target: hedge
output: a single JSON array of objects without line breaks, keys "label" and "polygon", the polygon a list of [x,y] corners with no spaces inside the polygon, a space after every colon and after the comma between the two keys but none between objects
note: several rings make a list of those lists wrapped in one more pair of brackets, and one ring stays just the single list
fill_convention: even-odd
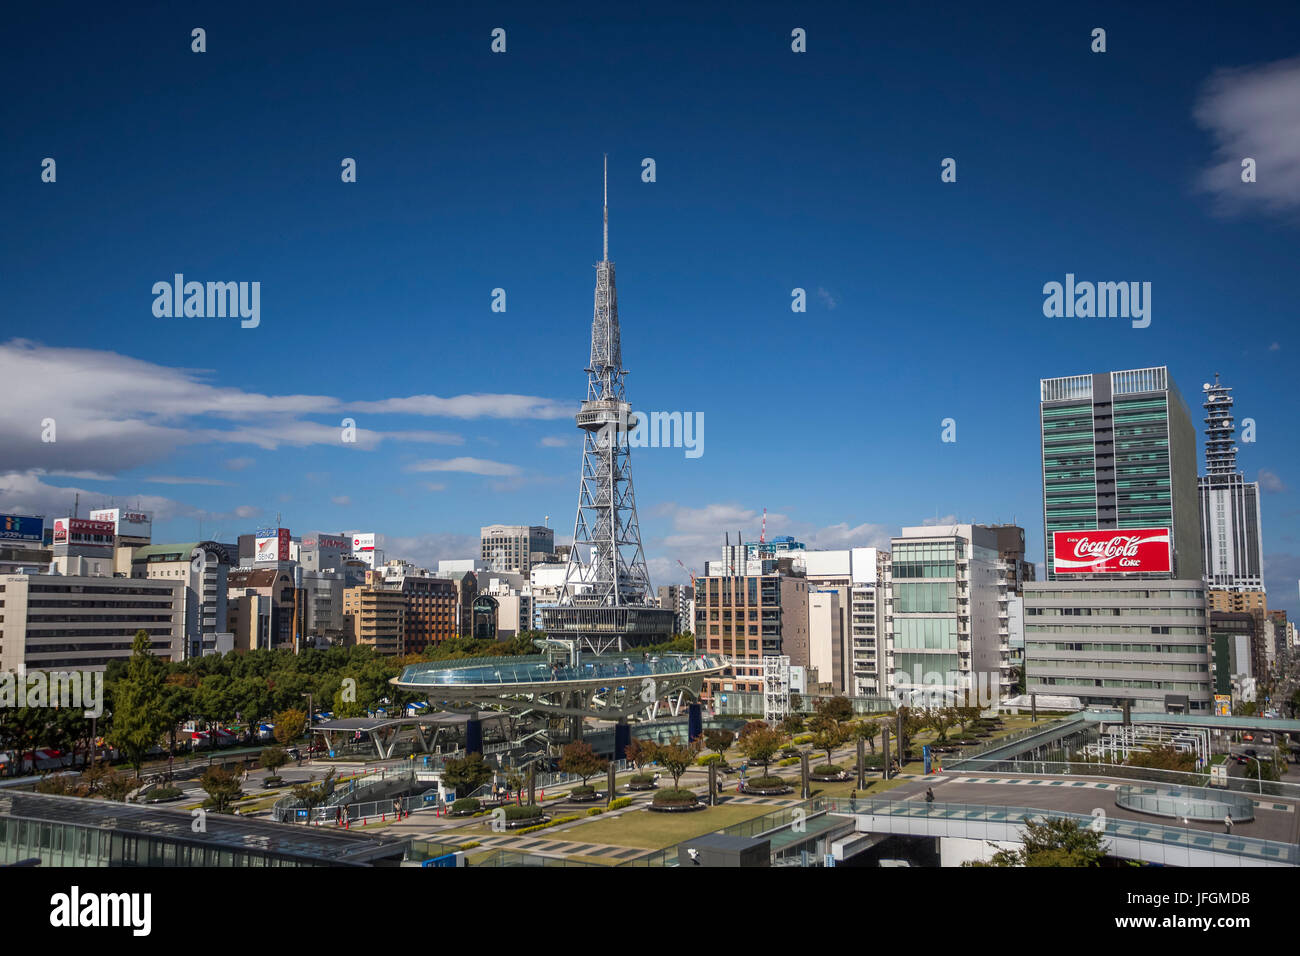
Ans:
[{"label": "hedge", "polygon": [[588,796],[594,794],[596,791],[594,786],[588,785],[580,785],[572,789],[571,794],[573,796]]},{"label": "hedge", "polygon": [[480,809],[481,805],[479,800],[475,798],[461,798],[454,801],[451,808],[454,813],[464,813],[476,811]]},{"label": "hedge", "polygon": [[683,788],[669,788],[657,792],[653,799],[653,804],[660,806],[678,804],[692,804],[698,802],[698,797],[693,791]]},{"label": "hedge", "polygon": [[750,788],[765,789],[769,789],[789,786],[788,781],[778,776],[771,775],[767,776],[762,776],[746,781],[745,785]]},{"label": "hedge", "polygon": [[540,806],[530,805],[505,806],[505,817],[508,821],[529,819],[542,816],[544,812]]},{"label": "hedge", "polygon": [[777,766],[790,766],[800,763],[800,757],[789,757],[778,761]]},{"label": "hedge", "polygon": [[609,810],[614,810],[621,809],[630,805],[633,803],[633,799],[629,797],[622,797],[613,800],[609,805]]},{"label": "hedge", "polygon": [[715,753],[702,756],[696,759],[696,764],[700,766],[708,766],[714,764],[721,764],[724,758],[720,755]]},{"label": "hedge", "polygon": [[654,773],[637,773],[632,776],[630,780],[631,783],[639,785],[653,783],[654,781]]},{"label": "hedge", "polygon": [[594,807],[587,810],[587,816],[591,817],[599,815],[604,812],[604,808]]}]

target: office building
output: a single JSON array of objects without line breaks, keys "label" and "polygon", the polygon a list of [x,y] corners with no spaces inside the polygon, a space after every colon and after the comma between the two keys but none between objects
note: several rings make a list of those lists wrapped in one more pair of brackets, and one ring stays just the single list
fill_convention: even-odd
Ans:
[{"label": "office building", "polygon": [[51,570],[55,573],[72,576],[112,577],[115,569],[115,534],[113,521],[80,519],[68,517],[55,519],[53,526]]},{"label": "office building", "polygon": [[307,571],[336,571],[342,573],[346,563],[351,556],[351,537],[347,535],[318,532],[311,532],[303,535],[297,544],[295,560]]},{"label": "office building", "polygon": [[302,592],[302,633],[305,645],[321,648],[345,644],[349,633],[343,614],[343,593],[348,584],[347,579],[341,571],[328,569],[309,569],[302,567],[298,575],[299,587]]},{"label": "office building", "polygon": [[972,692],[991,703],[1002,687],[1002,653],[999,632],[999,595],[1006,583],[1000,568],[996,534],[981,525],[958,524],[908,527],[892,540],[888,601],[892,630],[888,645],[889,692],[905,702],[910,699],[932,705],[935,695],[954,702]]},{"label": "office building", "polygon": [[1207,600],[1210,611],[1258,613],[1262,615],[1267,612],[1267,595],[1263,590],[1251,591],[1230,590],[1211,587],[1207,591]]},{"label": "office building", "polygon": [[515,526],[493,525],[481,528],[481,559],[490,571],[529,574],[535,555],[554,555],[554,530],[544,526]]},{"label": "office building", "polygon": [[761,693],[763,689],[763,657],[789,656],[792,666],[807,667],[809,663],[808,605],[810,587],[806,579],[787,564],[784,569],[773,568],[762,574],[732,576],[712,575],[697,577],[695,583],[696,621],[694,634],[697,652],[727,656],[732,665],[720,678],[705,680],[705,696],[731,692]]},{"label": "office building", "polygon": [[171,661],[181,661],[185,653],[185,584],[179,579],[135,579],[104,576],[39,574],[0,576],[0,672],[28,672],[40,670],[104,670],[111,661],[130,658],[136,633],[143,629],[149,636],[153,654]]},{"label": "office building", "polygon": [[183,584],[182,596],[185,637],[184,652],[186,657],[199,657],[211,654],[220,654],[233,649],[233,635],[228,630],[228,578],[232,563],[231,556],[222,545],[212,540],[181,543],[138,546],[133,549],[130,577],[135,578],[178,580]]},{"label": "office building", "polygon": [[260,568],[238,568],[230,570],[227,576],[227,630],[234,635],[235,650],[272,649],[297,650],[301,608],[300,593],[290,570],[273,565]]},{"label": "office building", "polygon": [[1039,385],[1047,581],[1024,584],[1027,692],[1078,697],[1086,704],[1117,706],[1127,701],[1138,711],[1208,713],[1212,706],[1212,672],[1196,487],[1195,430],[1186,406],[1164,367],[1045,379]]},{"label": "office building", "polygon": [[661,585],[658,589],[659,607],[672,610],[676,613],[674,632],[680,634],[691,631],[693,624],[690,614],[690,603],[693,596],[693,589],[687,585]]},{"label": "office building", "polygon": [[1203,384],[1206,434],[1206,452],[1205,473],[1197,479],[1205,561],[1205,579],[1210,589],[1240,592],[1262,592],[1264,588],[1259,484],[1246,481],[1236,466],[1235,424],[1231,388],[1220,384],[1216,373],[1214,384]]}]

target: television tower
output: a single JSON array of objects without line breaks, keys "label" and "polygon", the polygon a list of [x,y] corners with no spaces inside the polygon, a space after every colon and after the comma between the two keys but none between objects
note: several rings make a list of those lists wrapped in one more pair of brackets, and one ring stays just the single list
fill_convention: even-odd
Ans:
[{"label": "television tower", "polygon": [[597,271],[586,396],[577,415],[577,427],[585,434],[573,544],[568,559],[565,588],[559,607],[544,609],[543,622],[549,637],[577,640],[579,645],[596,653],[629,645],[665,641],[671,637],[675,609],[659,609],[654,602],[642,545],[636,508],[627,435],[637,424],[626,399],[614,265],[608,255],[608,181],[606,157],[603,214],[603,258],[595,267]]}]

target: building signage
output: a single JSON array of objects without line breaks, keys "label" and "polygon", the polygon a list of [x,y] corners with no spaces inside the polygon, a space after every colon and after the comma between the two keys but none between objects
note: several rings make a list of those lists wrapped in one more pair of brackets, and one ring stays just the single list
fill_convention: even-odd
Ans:
[{"label": "building signage", "polygon": [[1098,529],[1078,531],[1057,531],[1053,533],[1053,571],[1059,574],[1083,573],[1104,574],[1145,573],[1167,573],[1172,570],[1170,529],[1166,528],[1144,528],[1140,529]]},{"label": "building signage", "polygon": [[[69,541],[111,545],[115,531],[113,522],[82,519],[64,518],[55,520],[53,534],[53,543],[69,543]],[[86,541],[96,536],[107,537],[108,541]]]},{"label": "building signage", "polygon": [[353,553],[373,552],[375,549],[375,534],[373,533],[355,535],[352,540],[352,549]]},{"label": "building signage", "polygon": [[1231,695],[1216,694],[1214,697],[1214,716],[1231,716],[1232,703],[1232,699]]},{"label": "building signage", "polygon": [[152,513],[136,510],[116,508],[93,510],[89,512],[89,518],[100,521],[106,521],[112,523],[116,534],[131,537],[151,538]]},{"label": "building signage", "polygon": [[40,517],[35,517],[5,514],[0,516],[0,539],[31,541],[39,543],[43,541],[44,519]]},{"label": "building signage", "polygon": [[289,529],[261,529],[256,532],[255,541],[255,562],[265,562],[286,561],[290,560],[290,533]]}]

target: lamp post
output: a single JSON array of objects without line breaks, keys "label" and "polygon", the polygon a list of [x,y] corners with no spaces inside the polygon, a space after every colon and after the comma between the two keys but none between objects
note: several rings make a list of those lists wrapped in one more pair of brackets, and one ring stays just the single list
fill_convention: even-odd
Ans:
[{"label": "lamp post", "polygon": [[312,744],[311,726],[313,709],[312,705],[313,699],[312,691],[311,692],[300,693],[300,697],[306,697],[308,702],[308,708],[306,716],[306,725],[307,747],[309,751]]}]

